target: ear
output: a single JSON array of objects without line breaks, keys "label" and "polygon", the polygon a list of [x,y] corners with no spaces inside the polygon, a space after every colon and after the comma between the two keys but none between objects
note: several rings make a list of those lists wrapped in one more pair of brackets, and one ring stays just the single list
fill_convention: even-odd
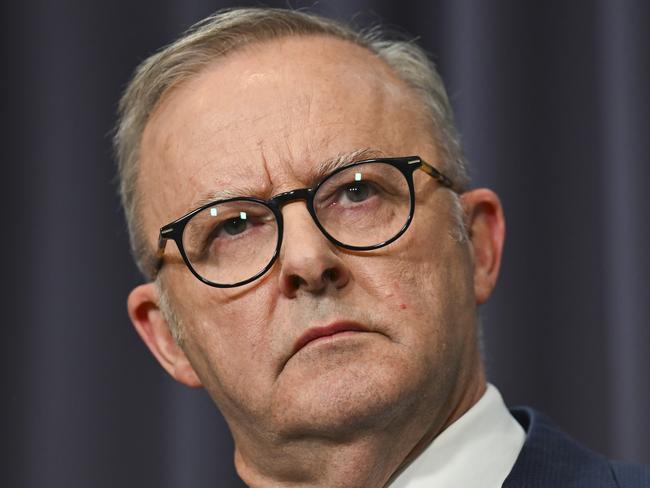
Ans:
[{"label": "ear", "polygon": [[169,326],[158,305],[159,301],[156,287],[152,282],[136,287],[129,295],[127,305],[130,318],[136,330],[151,352],[166,371],[176,380],[190,387],[198,387],[202,386],[201,382],[183,350],[175,341],[171,333]]},{"label": "ear", "polygon": [[474,260],[474,288],[477,305],[487,301],[496,283],[500,267],[505,235],[505,224],[502,207],[499,198],[493,191],[486,189],[476,189],[462,194],[460,198],[465,212],[467,229]]}]

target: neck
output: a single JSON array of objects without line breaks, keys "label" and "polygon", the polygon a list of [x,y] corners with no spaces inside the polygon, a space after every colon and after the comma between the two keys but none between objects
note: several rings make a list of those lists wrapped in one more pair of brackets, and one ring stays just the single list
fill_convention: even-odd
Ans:
[{"label": "neck", "polygon": [[[235,435],[235,463],[238,474],[250,488],[280,487],[303,488],[380,488],[386,486],[417,457],[423,452],[434,438],[460,417],[480,399],[486,388],[486,379],[481,365],[478,369],[466,382],[459,382],[442,405],[437,408],[429,404],[419,406],[375,430],[366,430],[343,440],[310,437],[286,442],[267,442],[258,438],[254,439]],[[422,425],[428,425],[424,431]]]}]

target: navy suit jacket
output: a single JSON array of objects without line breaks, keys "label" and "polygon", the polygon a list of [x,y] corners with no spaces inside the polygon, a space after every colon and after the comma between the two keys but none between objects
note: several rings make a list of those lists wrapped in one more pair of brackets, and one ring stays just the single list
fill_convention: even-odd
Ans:
[{"label": "navy suit jacket", "polygon": [[566,435],[545,416],[529,408],[515,408],[510,411],[527,433],[524,445],[511,472],[503,484],[503,488],[650,488],[650,466],[635,465],[610,460],[583,447]]}]

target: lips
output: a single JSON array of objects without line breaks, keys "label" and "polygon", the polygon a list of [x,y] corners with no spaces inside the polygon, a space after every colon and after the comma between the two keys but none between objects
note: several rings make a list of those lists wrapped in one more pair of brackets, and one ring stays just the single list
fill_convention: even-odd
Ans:
[{"label": "lips", "polygon": [[334,335],[345,332],[367,332],[367,329],[356,323],[344,321],[338,321],[323,327],[317,327],[311,328],[301,335],[295,343],[293,348],[292,355],[296,353],[309,343],[320,338]]}]

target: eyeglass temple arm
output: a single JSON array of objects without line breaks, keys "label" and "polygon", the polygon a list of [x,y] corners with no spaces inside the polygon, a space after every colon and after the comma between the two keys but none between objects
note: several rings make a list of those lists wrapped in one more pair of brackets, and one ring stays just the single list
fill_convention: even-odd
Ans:
[{"label": "eyeglass temple arm", "polygon": [[434,167],[426,162],[424,160],[420,159],[421,166],[420,167],[421,169],[435,179],[442,185],[447,187],[458,194],[464,193],[462,189],[457,187],[452,180],[438,170]]},{"label": "eyeglass temple arm", "polygon": [[169,237],[165,236],[165,229],[161,229],[159,236],[157,249],[155,257],[156,263],[155,261],[154,271],[156,275],[162,266],[164,253],[166,246]]}]

